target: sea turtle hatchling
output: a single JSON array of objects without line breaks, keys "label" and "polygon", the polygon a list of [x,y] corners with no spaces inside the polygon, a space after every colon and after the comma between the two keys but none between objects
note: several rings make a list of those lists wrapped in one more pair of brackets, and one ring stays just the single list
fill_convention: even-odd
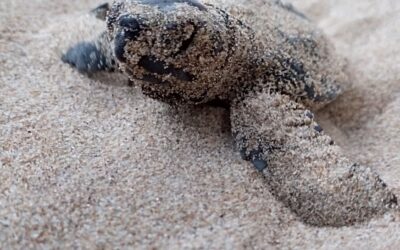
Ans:
[{"label": "sea turtle hatchling", "polygon": [[344,65],[334,54],[333,48],[321,32],[306,17],[291,6],[276,0],[231,0],[206,2],[202,3],[196,0],[117,0],[111,5],[105,4],[94,10],[97,17],[107,21],[107,29],[96,41],[79,43],[72,47],[61,58],[82,72],[91,73],[106,70],[119,69],[141,88],[144,94],[156,99],[173,104],[187,103],[191,104],[222,103],[229,106],[232,130],[236,145],[243,158],[251,162],[265,177],[272,193],[304,221],[316,226],[341,226],[363,221],[398,205],[397,199],[378,175],[369,168],[354,163],[344,156],[341,150],[316,122],[312,112],[335,99],[349,82]]}]

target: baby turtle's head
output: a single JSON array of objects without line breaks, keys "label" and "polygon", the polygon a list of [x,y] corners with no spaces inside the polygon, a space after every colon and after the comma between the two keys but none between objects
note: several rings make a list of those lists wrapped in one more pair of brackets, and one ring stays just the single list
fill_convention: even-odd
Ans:
[{"label": "baby turtle's head", "polygon": [[115,2],[108,15],[107,24],[115,56],[122,70],[126,72],[131,78],[139,80],[141,86],[144,93],[161,100],[171,102],[181,101],[193,103],[202,103],[216,99],[228,99],[238,79],[243,77],[242,72],[248,62],[250,48],[248,40],[251,36],[252,32],[239,21],[231,17],[223,11],[210,5],[205,5],[195,0],[122,0]]}]

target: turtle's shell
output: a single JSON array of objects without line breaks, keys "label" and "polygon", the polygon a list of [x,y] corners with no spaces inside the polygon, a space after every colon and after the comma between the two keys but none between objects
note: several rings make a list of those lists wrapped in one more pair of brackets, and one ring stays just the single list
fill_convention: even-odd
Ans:
[{"label": "turtle's shell", "polygon": [[267,55],[279,54],[284,55],[283,65],[286,73],[283,78],[281,74],[271,76],[271,81],[284,82],[284,86],[280,88],[284,93],[288,92],[295,96],[299,97],[303,102],[309,106],[321,106],[335,99],[350,84],[346,70],[345,60],[339,57],[335,53],[335,49],[322,32],[310,19],[289,4],[284,4],[279,0],[217,0],[218,4],[224,7],[232,14],[247,24],[255,31],[256,39],[260,41],[265,49],[260,57]]},{"label": "turtle's shell", "polygon": [[171,103],[179,102],[204,103],[218,99],[229,100],[251,88],[264,89],[288,94],[308,105],[315,106],[322,105],[332,100],[341,92],[342,86],[348,82],[343,65],[334,54],[332,46],[318,29],[302,14],[292,7],[275,0],[246,0],[206,1],[201,3],[195,0],[121,0],[115,2],[107,18],[109,32],[115,55],[121,67],[133,80],[137,80],[144,93],[154,98]]}]

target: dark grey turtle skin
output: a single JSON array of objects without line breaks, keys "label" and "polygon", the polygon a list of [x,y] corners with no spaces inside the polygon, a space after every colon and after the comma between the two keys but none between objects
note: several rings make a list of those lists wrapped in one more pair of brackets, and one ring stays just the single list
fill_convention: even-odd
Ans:
[{"label": "dark grey turtle skin", "polygon": [[107,29],[96,41],[79,43],[68,50],[62,59],[82,72],[89,73],[110,70],[121,70],[150,97],[172,104],[203,104],[217,101],[225,103],[229,106],[233,134],[236,145],[243,158],[249,161],[264,175],[271,192],[305,222],[317,226],[342,226],[364,221],[397,206],[397,199],[382,180],[370,168],[354,163],[345,156],[341,150],[316,122],[312,112],[335,99],[349,83],[344,64],[335,54],[332,46],[322,33],[305,16],[290,5],[286,5],[277,0],[233,0],[202,2],[195,0],[119,0],[111,4],[104,4],[92,11],[98,18],[106,20]]}]

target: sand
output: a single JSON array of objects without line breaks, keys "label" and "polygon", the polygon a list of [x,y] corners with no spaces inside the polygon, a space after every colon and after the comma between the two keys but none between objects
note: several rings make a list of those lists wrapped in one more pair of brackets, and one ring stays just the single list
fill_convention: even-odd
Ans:
[{"label": "sand", "polygon": [[[90,79],[61,63],[60,56],[72,43],[94,37],[102,30],[102,24],[85,14],[102,1],[7,0],[0,3],[0,248],[96,248],[103,249],[135,247],[139,248],[252,248],[395,249],[400,243],[400,212],[394,211],[355,226],[336,228],[322,228],[305,225],[267,191],[265,179],[235,151],[231,137],[227,110],[220,108],[204,107],[176,109],[143,96],[137,89],[129,87],[126,79],[121,76],[98,76]],[[328,107],[317,114],[317,119],[351,158],[372,167],[393,190],[400,197],[400,115],[400,27],[399,22],[400,2],[389,0],[346,1],[342,0],[293,0],[294,5],[309,15],[331,38],[340,53],[349,60],[354,87]]]}]

